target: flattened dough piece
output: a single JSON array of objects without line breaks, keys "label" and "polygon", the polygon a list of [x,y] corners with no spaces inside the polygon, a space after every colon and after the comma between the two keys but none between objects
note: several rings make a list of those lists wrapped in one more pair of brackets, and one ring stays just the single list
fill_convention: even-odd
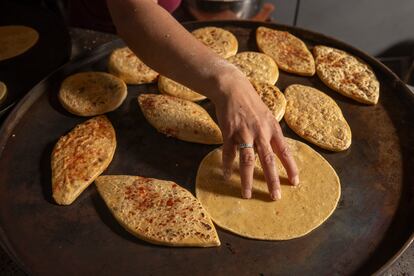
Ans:
[{"label": "flattened dough piece", "polygon": [[58,204],[65,205],[69,205],[108,167],[113,157],[116,146],[116,138],[114,129],[110,121],[104,115],[91,118],[85,122],[78,125],[67,134],[60,138],[54,148],[51,157],[52,179],[52,187],[53,197]]},{"label": "flattened dough piece", "polygon": [[334,100],[324,93],[314,88],[302,85],[291,85],[285,89],[285,95],[287,102],[286,112],[284,117],[286,122],[293,131],[303,138],[327,150],[338,151],[346,150],[351,144],[352,137],[351,130],[343,115],[341,110]]},{"label": "flattened dough piece", "polygon": [[66,110],[73,114],[80,116],[91,116],[100,115],[117,109],[125,99],[127,95],[127,88],[125,83],[120,79],[110,74],[102,72],[81,72],[70,76],[65,79],[62,84],[59,93],[59,101]]},{"label": "flattened dough piece", "polygon": [[258,47],[261,51],[274,59],[280,69],[287,72],[305,76],[311,76],[315,74],[315,64],[314,59],[311,53],[308,49],[303,41],[288,32],[276,30],[264,27],[259,27],[256,31],[256,40]]},{"label": "flattened dough piece", "polygon": [[240,190],[239,159],[235,158],[233,166],[234,172],[231,178],[225,181],[222,175],[222,148],[217,149],[211,152],[204,158],[199,167],[196,182],[196,195],[215,223],[219,226],[238,235],[254,239],[267,240],[286,240],[304,236],[322,224],[334,211],[338,203],[341,191],[339,178],[328,162],[315,151],[304,143],[287,138],[287,143],[296,162],[299,170],[300,183],[296,188],[288,183],[286,172],[277,157],[277,164],[281,177],[282,198],[277,201],[270,200],[267,185],[264,178],[263,169],[259,166],[259,162],[256,162],[255,174],[253,183],[252,198],[248,200],[240,198]]},{"label": "flattened dough piece", "polygon": [[256,52],[242,52],[231,57],[227,60],[238,67],[247,77],[251,82],[266,83],[274,85],[279,77],[279,73],[278,68],[274,60],[270,57],[264,54]]},{"label": "flattened dough piece", "polygon": [[206,247],[219,246],[220,242],[214,226],[209,216],[200,203],[190,192],[173,182],[137,176],[118,175],[108,176],[99,176],[95,182],[99,192],[108,207],[117,220],[126,230],[140,239],[144,240],[151,243],[170,246],[185,246]]},{"label": "flattened dough piece", "polygon": [[196,101],[200,101],[206,99],[206,97],[188,88],[187,87],[168,78],[163,76],[160,76],[158,80],[158,86],[159,90],[161,93],[191,101],[195,102]]},{"label": "flattened dough piece", "polygon": [[379,98],[379,83],[371,67],[361,60],[341,50],[325,46],[318,45],[314,47],[313,51],[315,58],[317,75],[325,85],[345,96],[365,104],[369,104],[373,105],[377,103]]},{"label": "flattened dough piece", "polygon": [[150,83],[155,82],[159,74],[146,65],[127,47],[123,47],[115,50],[111,53],[108,64],[108,71],[112,74],[116,76],[124,81],[128,84],[139,84]]},{"label": "flattened dough piece", "polygon": [[205,45],[213,50],[217,54],[224,58],[227,58],[236,54],[238,49],[238,42],[235,36],[230,32],[224,29],[215,27],[206,27],[197,29],[192,32],[193,35]]},{"label": "flattened dough piece", "polygon": [[267,105],[269,109],[278,121],[280,121],[283,117],[285,112],[286,106],[286,100],[283,94],[276,86],[264,83],[253,83],[253,85],[256,90],[260,96],[263,102]]},{"label": "flattened dough piece", "polygon": [[205,144],[219,144],[223,143],[221,131],[217,124],[213,120],[207,112],[202,107],[195,103],[174,97],[165,95],[147,94],[141,94],[138,98],[138,102],[143,113],[148,122],[160,132],[168,136],[174,137],[178,139],[190,142]]},{"label": "flattened dough piece", "polygon": [[39,35],[37,31],[31,27],[19,25],[11,25],[7,26],[0,26],[0,61],[15,57],[20,55],[27,51],[35,45],[39,39]]}]

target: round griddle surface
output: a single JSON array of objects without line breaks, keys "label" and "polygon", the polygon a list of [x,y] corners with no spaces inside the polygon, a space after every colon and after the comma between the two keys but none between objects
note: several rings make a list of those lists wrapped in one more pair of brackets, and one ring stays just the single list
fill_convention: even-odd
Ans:
[{"label": "round griddle surface", "polygon": [[[108,56],[112,50],[123,45],[120,41],[112,42],[66,65],[41,82],[22,100],[9,117],[0,131],[0,232],[2,243],[26,271],[41,275],[71,274],[86,275],[166,274],[217,275],[321,275],[368,274],[385,268],[413,238],[414,222],[413,168],[414,164],[414,99],[409,90],[393,73],[375,59],[352,47],[331,38],[301,29],[269,23],[230,21],[189,23],[185,25],[189,30],[210,25],[224,27],[235,34],[240,44],[240,51],[257,50],[254,33],[259,24],[289,31],[301,38],[311,47],[318,43],[343,49],[361,58],[372,66],[381,83],[381,93],[378,105],[366,106],[346,98],[328,88],[316,77],[301,77],[281,72],[277,85],[282,91],[290,84],[299,83],[315,87],[325,92],[338,103],[353,132],[352,146],[349,150],[337,153],[328,152],[312,146],[328,160],[340,176],[342,188],[339,206],[325,223],[304,237],[287,241],[275,242],[246,239],[218,229],[222,245],[216,248],[170,248],[148,244],[132,236],[117,223],[92,185],[70,206],[57,206],[51,198],[50,154],[58,138],[86,119],[71,115],[62,108],[57,100],[58,88],[65,77],[76,72],[94,70],[105,71]],[[108,115],[116,130],[118,142],[115,158],[104,174],[128,174],[172,180],[194,192],[195,178],[198,166],[203,157],[215,147],[189,143],[165,137],[148,124],[138,106],[136,98],[140,93],[156,92],[155,85],[128,86],[128,97],[121,107]],[[281,121],[286,136],[303,141]],[[212,104],[205,100],[201,105],[214,114]]]}]

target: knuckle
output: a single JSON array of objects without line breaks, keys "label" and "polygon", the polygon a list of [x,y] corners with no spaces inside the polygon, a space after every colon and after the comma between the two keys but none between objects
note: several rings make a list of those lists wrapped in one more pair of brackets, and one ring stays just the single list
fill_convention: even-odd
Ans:
[{"label": "knuckle", "polygon": [[233,139],[233,132],[225,132],[227,133],[222,133],[223,139],[225,145],[227,144],[231,144]]},{"label": "knuckle", "polygon": [[263,145],[268,144],[269,138],[270,140],[271,132],[272,131],[267,131],[269,130],[264,127],[261,127],[257,132],[256,139],[259,141],[257,142]]},{"label": "knuckle", "polygon": [[249,151],[244,151],[246,152],[242,152],[240,156],[240,161],[241,165],[246,166],[253,166],[255,163],[255,157],[254,153]]},{"label": "knuckle", "polygon": [[273,152],[268,152],[264,154],[263,158],[263,162],[267,165],[274,165],[275,161],[275,157]]},{"label": "knuckle", "polygon": [[223,148],[222,155],[222,159],[224,161],[222,162],[226,164],[234,160],[236,154],[235,150],[234,150],[230,147],[226,148]]},{"label": "knuckle", "polygon": [[277,177],[271,181],[271,187],[274,188],[279,187],[280,185],[280,181],[278,177]]},{"label": "knuckle", "polygon": [[290,152],[288,147],[287,146],[283,146],[280,152],[281,156],[281,158],[282,158],[286,159],[290,157]]},{"label": "knuckle", "polygon": [[223,151],[222,156],[223,154],[223,159],[227,160],[232,159],[234,158],[235,154],[233,151],[229,150],[225,151]]}]

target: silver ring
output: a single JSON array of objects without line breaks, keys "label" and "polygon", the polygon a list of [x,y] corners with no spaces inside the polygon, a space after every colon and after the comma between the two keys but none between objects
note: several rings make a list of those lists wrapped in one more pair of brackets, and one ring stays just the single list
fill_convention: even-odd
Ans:
[{"label": "silver ring", "polygon": [[242,143],[240,144],[239,145],[239,149],[252,148],[255,146],[252,144],[246,143]]}]

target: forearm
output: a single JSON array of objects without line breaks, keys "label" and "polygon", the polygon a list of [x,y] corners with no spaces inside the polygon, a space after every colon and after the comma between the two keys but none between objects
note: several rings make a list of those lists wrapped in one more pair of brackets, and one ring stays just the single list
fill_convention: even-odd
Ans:
[{"label": "forearm", "polygon": [[[296,165],[286,146],[281,129],[276,119],[260,98],[248,80],[241,71],[218,56],[191,35],[169,14],[151,0],[107,0],[112,17],[119,34],[133,51],[148,65],[163,75],[167,76],[208,97],[215,103],[217,117],[223,136],[223,166],[225,175],[229,176],[236,153],[237,145],[244,144],[255,145],[262,164],[266,179],[272,199],[280,199],[280,183],[276,169],[273,152],[277,153],[287,171],[291,183],[297,184],[299,180]],[[254,150],[252,146],[240,151],[240,174],[243,197],[250,198],[255,164]]]},{"label": "forearm", "polygon": [[184,28],[166,11],[151,0],[107,0],[110,11],[114,22],[117,28],[118,33],[128,45],[145,63],[158,72],[179,82],[194,90],[203,94],[213,100],[221,97],[223,93],[226,93],[226,89],[221,87],[225,85],[227,79],[231,79],[233,75],[238,74],[237,69],[229,64],[197,40]]}]

